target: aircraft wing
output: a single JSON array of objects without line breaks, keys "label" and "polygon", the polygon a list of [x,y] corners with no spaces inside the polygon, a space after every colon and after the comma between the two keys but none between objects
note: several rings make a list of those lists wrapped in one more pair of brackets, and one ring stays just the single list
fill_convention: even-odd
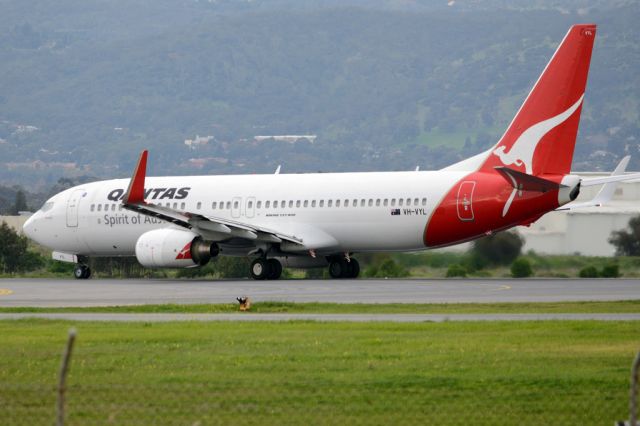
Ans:
[{"label": "aircraft wing", "polygon": [[248,240],[278,243],[285,241],[302,245],[302,239],[292,235],[284,234],[274,230],[233,220],[184,211],[181,211],[160,205],[146,202],[144,198],[144,189],[146,174],[146,168],[148,152],[144,150],[141,155],[123,200],[123,208],[157,218],[191,230],[213,241],[223,241],[232,238],[240,238]]},{"label": "aircraft wing", "polygon": [[590,186],[604,184],[600,191],[592,200],[585,202],[573,202],[556,209],[556,211],[569,210],[591,207],[600,207],[609,202],[612,198],[619,182],[629,180],[640,178],[640,173],[629,174],[625,175],[624,173],[629,162],[631,156],[625,156],[616,167],[610,176],[580,180],[580,186]]}]

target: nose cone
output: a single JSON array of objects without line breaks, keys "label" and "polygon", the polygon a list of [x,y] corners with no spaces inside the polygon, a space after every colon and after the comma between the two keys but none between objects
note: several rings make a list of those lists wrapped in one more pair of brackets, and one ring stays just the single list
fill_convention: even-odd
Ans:
[{"label": "nose cone", "polygon": [[27,219],[23,226],[23,231],[25,235],[29,238],[33,240],[35,240],[35,221],[34,214]]}]

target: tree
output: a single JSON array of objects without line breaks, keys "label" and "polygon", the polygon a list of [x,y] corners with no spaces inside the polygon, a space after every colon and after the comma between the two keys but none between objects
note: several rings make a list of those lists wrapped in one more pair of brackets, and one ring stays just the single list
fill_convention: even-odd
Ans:
[{"label": "tree", "polygon": [[36,269],[42,265],[42,260],[40,256],[35,253],[28,251],[28,243],[26,237],[20,236],[3,221],[0,225],[0,270],[4,273],[12,274],[16,272]]},{"label": "tree", "polygon": [[18,215],[20,211],[25,211],[29,210],[29,209],[26,202],[26,197],[23,191],[19,189],[16,193],[14,205],[12,206],[11,213],[15,215]]},{"label": "tree", "polygon": [[522,248],[524,244],[524,240],[520,235],[515,232],[501,232],[499,233],[484,237],[475,241],[471,250],[472,254],[472,260],[475,267],[480,268],[490,265],[510,265],[521,253]]},{"label": "tree", "polygon": [[623,256],[640,256],[640,216],[637,216],[630,219],[628,224],[628,228],[621,230],[612,232],[608,242],[616,247],[616,255]]}]

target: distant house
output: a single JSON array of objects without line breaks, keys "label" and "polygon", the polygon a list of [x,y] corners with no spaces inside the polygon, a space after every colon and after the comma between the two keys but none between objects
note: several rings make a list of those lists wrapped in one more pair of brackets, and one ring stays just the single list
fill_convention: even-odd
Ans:
[{"label": "distant house", "polygon": [[258,136],[254,136],[254,141],[258,142],[262,142],[272,140],[279,142],[285,142],[290,144],[294,144],[300,140],[306,140],[311,143],[314,143],[318,135],[260,135]]},{"label": "distant house", "polygon": [[209,136],[201,137],[198,135],[193,139],[186,139],[184,142],[185,146],[186,144],[190,149],[194,149],[199,146],[208,144],[210,141],[214,139],[214,137],[210,135]]}]

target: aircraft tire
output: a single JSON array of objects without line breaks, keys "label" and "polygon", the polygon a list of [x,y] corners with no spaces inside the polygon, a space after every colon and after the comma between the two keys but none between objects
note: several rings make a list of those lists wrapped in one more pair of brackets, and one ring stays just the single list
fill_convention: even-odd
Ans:
[{"label": "aircraft tire", "polygon": [[80,264],[79,264],[75,266],[74,271],[74,277],[77,279],[88,279],[91,275],[91,270],[88,266]]},{"label": "aircraft tire", "polygon": [[276,259],[272,258],[267,260],[267,264],[269,267],[269,273],[267,279],[271,280],[275,280],[279,279],[282,273],[283,267],[282,269],[282,264]]},{"label": "aircraft tire", "polygon": [[359,263],[356,259],[352,258],[351,257],[350,262],[347,263],[348,267],[347,269],[348,273],[348,278],[357,278],[360,272],[360,268]]},{"label": "aircraft tire", "polygon": [[251,263],[250,270],[251,277],[256,280],[263,280],[268,278],[270,274],[270,269],[271,271],[270,265],[267,260],[268,259],[258,258]]},{"label": "aircraft tire", "polygon": [[329,268],[329,273],[332,278],[337,279],[344,278],[348,277],[348,265],[345,259],[341,259],[339,260],[335,260],[330,263]]}]

